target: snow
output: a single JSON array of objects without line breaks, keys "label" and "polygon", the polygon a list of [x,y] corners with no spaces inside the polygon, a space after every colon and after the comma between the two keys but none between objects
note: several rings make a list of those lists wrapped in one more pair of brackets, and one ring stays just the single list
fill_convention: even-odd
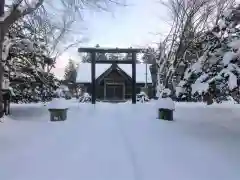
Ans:
[{"label": "snow", "polygon": [[192,72],[190,68],[186,68],[188,69],[184,72],[184,79],[186,79],[186,80],[190,78],[192,74]]},{"label": "snow", "polygon": [[237,71],[240,75],[240,68],[235,64],[229,63],[227,69],[230,71]]},{"label": "snow", "polygon": [[41,104],[13,105],[12,115],[4,120],[0,125],[0,180],[75,180],[79,179],[90,180],[157,180],[161,179],[174,180],[240,180],[239,172],[240,160],[240,144],[239,140],[240,124],[239,118],[240,114],[239,105],[226,103],[218,105],[207,106],[201,103],[176,103],[176,111],[174,111],[174,122],[161,121],[156,119],[156,111],[154,102],[134,105],[130,104],[117,104],[99,103],[94,106],[90,104],[79,104],[72,101],[66,101],[70,108],[68,112],[68,120],[61,122],[50,122],[48,109]]},{"label": "snow", "polygon": [[6,61],[9,55],[10,48],[12,47],[13,43],[14,42],[10,41],[12,40],[6,37],[5,38],[5,39],[3,43],[3,47],[2,56],[3,61]]},{"label": "snow", "polygon": [[191,69],[193,70],[191,71],[198,73],[202,71],[202,69],[201,71],[202,66],[199,60],[198,62],[197,62],[193,64]]},{"label": "snow", "polygon": [[90,94],[86,92],[84,94],[83,92],[83,97],[84,97],[88,98],[92,96],[88,95]]},{"label": "snow", "polygon": [[228,86],[230,90],[232,90],[238,86],[237,83],[237,76],[233,74],[230,70],[232,66],[228,66],[228,68],[225,68],[221,70],[219,74],[212,78],[213,79],[208,80],[208,84],[209,83],[215,80],[216,79],[222,79],[222,76],[221,76],[223,73],[224,77],[225,77],[229,76],[228,81]]},{"label": "snow", "polygon": [[142,91],[138,94],[137,95],[137,100],[139,100],[139,102],[143,103],[147,101],[149,101],[148,95],[144,92]]},{"label": "snow", "polygon": [[[79,66],[77,75],[76,82],[81,83],[90,83],[91,81],[91,64],[89,63],[80,63]],[[139,83],[145,83],[146,79],[146,64],[136,64],[136,82]],[[111,67],[111,64],[96,64],[96,73],[95,71],[96,76],[95,77],[97,78],[102,74],[109,68]],[[121,68],[127,74],[131,77],[132,77],[132,65],[130,64],[118,64],[119,68]],[[152,83],[150,68],[150,64],[147,64],[147,81],[148,83]]]},{"label": "snow", "polygon": [[[147,83],[152,83],[152,81],[150,69],[151,64],[136,64],[136,82],[139,83],[145,83],[146,81],[146,72],[147,74]],[[123,70],[131,77],[132,77],[132,65],[128,64],[119,64],[118,66]],[[147,67],[147,73],[146,70],[146,65]]]},{"label": "snow", "polygon": [[157,109],[161,108],[166,109],[175,110],[175,106],[174,102],[171,98],[167,97],[168,98],[160,98],[157,100],[156,107]]},{"label": "snow", "polygon": [[207,92],[209,88],[209,84],[208,83],[204,83],[197,81],[195,83],[191,85],[192,89],[192,96],[195,92],[199,92],[197,93],[202,94],[203,92]]},{"label": "snow", "polygon": [[224,20],[222,19],[220,19],[218,24],[219,24],[220,29],[222,29],[226,28],[226,25]]},{"label": "snow", "polygon": [[205,62],[207,57],[207,53],[206,52],[198,59],[199,63],[204,64],[204,62]]},{"label": "snow", "polygon": [[67,103],[65,99],[63,98],[56,98],[54,99],[49,103],[47,107],[49,108],[47,109],[67,109],[68,107],[66,103]]},{"label": "snow", "polygon": [[232,90],[238,86],[237,83],[237,78],[233,73],[229,72],[229,76],[228,83],[229,89]]},{"label": "snow", "polygon": [[161,92],[164,93],[169,96],[171,94],[171,90],[167,88],[166,88]]},{"label": "snow", "polygon": [[[2,61],[6,61],[9,55],[9,52],[12,46],[15,45],[20,46],[18,47],[26,50],[32,52],[34,51],[33,42],[28,39],[19,39],[15,38],[11,39],[6,36],[3,38],[5,38],[3,42]],[[29,63],[31,66],[31,62],[26,59],[24,60]],[[20,47],[23,46],[25,47]]]},{"label": "snow", "polygon": [[205,81],[208,77],[208,75],[204,73],[198,78],[197,79],[191,86],[192,88],[191,94],[192,92],[192,95],[197,92],[200,94],[204,93],[202,92],[207,92],[209,88],[209,83],[207,82],[202,82]]},{"label": "snow", "polygon": [[[184,93],[184,88],[183,88],[186,83],[186,81],[182,80],[181,80],[175,89],[177,91],[175,93],[177,97],[182,93]],[[185,73],[186,73],[186,72],[185,71]]]},{"label": "snow", "polygon": [[227,17],[231,15],[232,11],[232,9],[228,8],[230,9],[225,10],[223,13],[224,16]]},{"label": "snow", "polygon": [[148,95],[144,92],[142,91],[138,94],[141,95],[146,96]]},{"label": "snow", "polygon": [[181,80],[178,85],[178,86],[183,87],[186,83],[186,81]]},{"label": "snow", "polygon": [[228,46],[234,49],[239,49],[240,47],[240,39],[233,41],[228,44]]},{"label": "snow", "polygon": [[228,65],[233,58],[235,57],[235,53],[233,52],[226,52],[223,57],[223,63],[224,65]]},{"label": "snow", "polygon": [[184,92],[184,89],[182,87],[178,86],[174,89],[176,89],[176,92],[175,93],[177,97],[182,93]]},{"label": "snow", "polygon": [[172,95],[171,94],[171,90],[167,88],[164,88],[160,89],[157,97],[163,97],[164,94],[168,96]]},{"label": "snow", "polygon": [[204,73],[195,81],[203,82],[204,81],[208,78],[208,74]]},{"label": "snow", "polygon": [[7,78],[3,77],[2,85],[2,89],[9,89],[10,82],[9,81]]},{"label": "snow", "polygon": [[217,38],[221,38],[221,34],[216,32],[212,32],[212,34],[216,36]]}]

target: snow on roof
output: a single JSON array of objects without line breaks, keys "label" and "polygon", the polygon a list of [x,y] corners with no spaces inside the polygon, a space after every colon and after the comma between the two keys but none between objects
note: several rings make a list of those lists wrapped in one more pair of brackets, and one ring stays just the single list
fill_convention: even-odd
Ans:
[{"label": "snow on roof", "polygon": [[[89,63],[80,63],[79,66],[77,74],[76,82],[79,83],[90,83],[91,81],[91,64]],[[146,79],[146,64],[136,64],[136,82],[139,83],[145,83]],[[112,64],[96,64],[96,71],[95,73],[97,78],[108,69],[111,65]],[[119,67],[127,74],[131,77],[132,77],[132,65],[130,64],[118,64]],[[150,70],[150,65],[152,64],[147,64],[147,83],[152,83],[151,75]]]}]

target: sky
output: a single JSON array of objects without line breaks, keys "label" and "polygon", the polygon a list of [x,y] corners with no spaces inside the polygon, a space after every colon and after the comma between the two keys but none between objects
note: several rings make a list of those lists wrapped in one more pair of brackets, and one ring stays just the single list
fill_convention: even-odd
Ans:
[{"label": "sky", "polygon": [[[62,78],[64,74],[64,69],[67,63],[70,58],[78,62],[81,60],[81,56],[78,54],[77,49],[79,47],[94,47],[97,43],[102,47],[145,47],[150,45],[153,46],[160,42],[160,41],[168,31],[169,27],[168,23],[170,22],[169,14],[167,8],[160,3],[156,0],[126,0],[127,6],[124,7],[120,6],[111,6],[110,12],[98,12],[91,10],[85,12],[83,16],[85,22],[78,23],[78,21],[74,27],[75,30],[86,28],[84,31],[84,37],[89,39],[76,47],[72,48],[61,55],[57,60],[56,67],[53,71],[58,78]],[[74,36],[78,36],[75,32]],[[80,37],[83,34],[79,34]]]}]

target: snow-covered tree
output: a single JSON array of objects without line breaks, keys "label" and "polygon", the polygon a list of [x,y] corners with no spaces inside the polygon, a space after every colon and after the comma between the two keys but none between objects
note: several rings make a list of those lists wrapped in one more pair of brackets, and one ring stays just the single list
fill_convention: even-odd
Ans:
[{"label": "snow-covered tree", "polygon": [[156,59],[157,53],[156,49],[152,48],[153,47],[149,47],[147,48],[143,51],[143,55],[142,59],[144,63],[150,64],[154,64],[156,63]]},{"label": "snow-covered tree", "polygon": [[240,5],[230,8],[225,12],[222,15],[216,26],[210,31],[206,32],[202,37],[201,45],[203,50],[202,56],[198,59],[190,66],[186,70],[184,76],[177,89],[177,96],[185,96],[189,100],[194,98],[207,100],[209,104],[215,100],[219,102],[233,98],[235,101],[239,102],[239,96],[240,63],[239,62],[240,54]]},{"label": "snow-covered tree", "polygon": [[165,42],[167,51],[166,62],[170,64],[167,67],[168,71],[165,82],[165,86],[170,86],[171,89],[175,90],[176,86],[180,81],[184,74],[185,69],[191,64],[195,62],[191,61],[197,59],[201,56],[201,52],[196,46],[196,42],[198,42],[200,37],[202,37],[202,34],[210,29],[219,22],[222,12],[228,8],[235,4],[235,0],[166,0],[160,0],[167,8],[170,12],[169,16],[170,20],[169,24],[171,24],[170,30]]},{"label": "snow-covered tree", "polygon": [[74,61],[70,59],[65,69],[65,76],[64,74],[65,81],[73,83],[77,82],[76,81],[77,71],[76,67],[77,69],[77,67]]},{"label": "snow-covered tree", "polygon": [[[4,70],[3,72],[4,64],[9,55],[9,49],[15,44],[23,43],[30,48],[32,43],[33,42],[27,42],[24,40],[18,40],[14,38],[10,38],[7,34],[9,32],[9,28],[16,22],[21,19],[25,18],[34,14],[40,19],[46,14],[50,15],[53,11],[57,9],[57,13],[61,13],[65,15],[64,18],[69,20],[64,25],[64,31],[58,31],[60,34],[60,39],[62,36],[62,32],[64,32],[71,27],[68,26],[73,22],[76,15],[81,15],[83,9],[86,8],[91,8],[89,9],[96,8],[106,10],[109,8],[109,3],[114,4],[119,4],[119,1],[108,1],[108,3],[104,0],[97,1],[93,0],[87,1],[79,0],[81,1],[63,0],[58,2],[60,3],[56,9],[50,8],[54,6],[50,1],[40,0],[8,0],[10,1],[1,0],[0,3],[0,118],[3,114],[2,99],[2,91],[1,93]],[[59,25],[53,23],[56,27]],[[45,8],[42,7],[45,6]]]},{"label": "snow-covered tree", "polygon": [[[169,63],[166,54],[166,41],[164,41],[160,43],[158,47],[157,53],[155,54],[156,64],[157,81],[156,92],[156,97],[160,97],[162,92],[166,87],[167,89],[166,80],[167,74],[169,70]],[[164,39],[167,40],[167,39],[168,38]]]},{"label": "snow-covered tree", "polygon": [[[14,42],[9,49],[8,55],[3,63],[5,72],[3,77],[10,81],[10,85],[15,95],[12,99],[16,102],[20,100],[24,102],[41,101],[39,100],[45,101],[47,96],[50,101],[51,95],[48,94],[53,91],[53,87],[55,86],[54,80],[54,76],[50,73],[50,69],[53,67],[55,62],[54,59],[49,57],[49,46],[47,46],[47,39],[45,38],[46,34],[43,33],[43,28],[39,28],[36,24],[29,23],[30,19],[28,17],[28,21],[19,20],[9,27],[9,31],[4,38],[9,39],[14,39]],[[44,30],[48,30],[47,27]]]}]

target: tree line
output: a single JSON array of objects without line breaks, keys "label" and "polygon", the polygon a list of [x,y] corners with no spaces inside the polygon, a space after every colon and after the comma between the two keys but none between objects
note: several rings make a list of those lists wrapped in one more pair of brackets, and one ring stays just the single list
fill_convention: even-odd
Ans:
[{"label": "tree line", "polygon": [[157,91],[159,95],[163,89],[167,88],[172,91],[172,97],[180,101],[206,101],[210,104],[214,102],[221,102],[227,100],[232,100],[239,103],[240,68],[238,51],[240,47],[239,41],[240,33],[239,29],[240,7],[235,0],[170,0],[160,2],[168,8],[171,16],[171,27],[169,32],[165,39],[159,43],[158,49],[153,54],[156,60],[157,68]]}]

